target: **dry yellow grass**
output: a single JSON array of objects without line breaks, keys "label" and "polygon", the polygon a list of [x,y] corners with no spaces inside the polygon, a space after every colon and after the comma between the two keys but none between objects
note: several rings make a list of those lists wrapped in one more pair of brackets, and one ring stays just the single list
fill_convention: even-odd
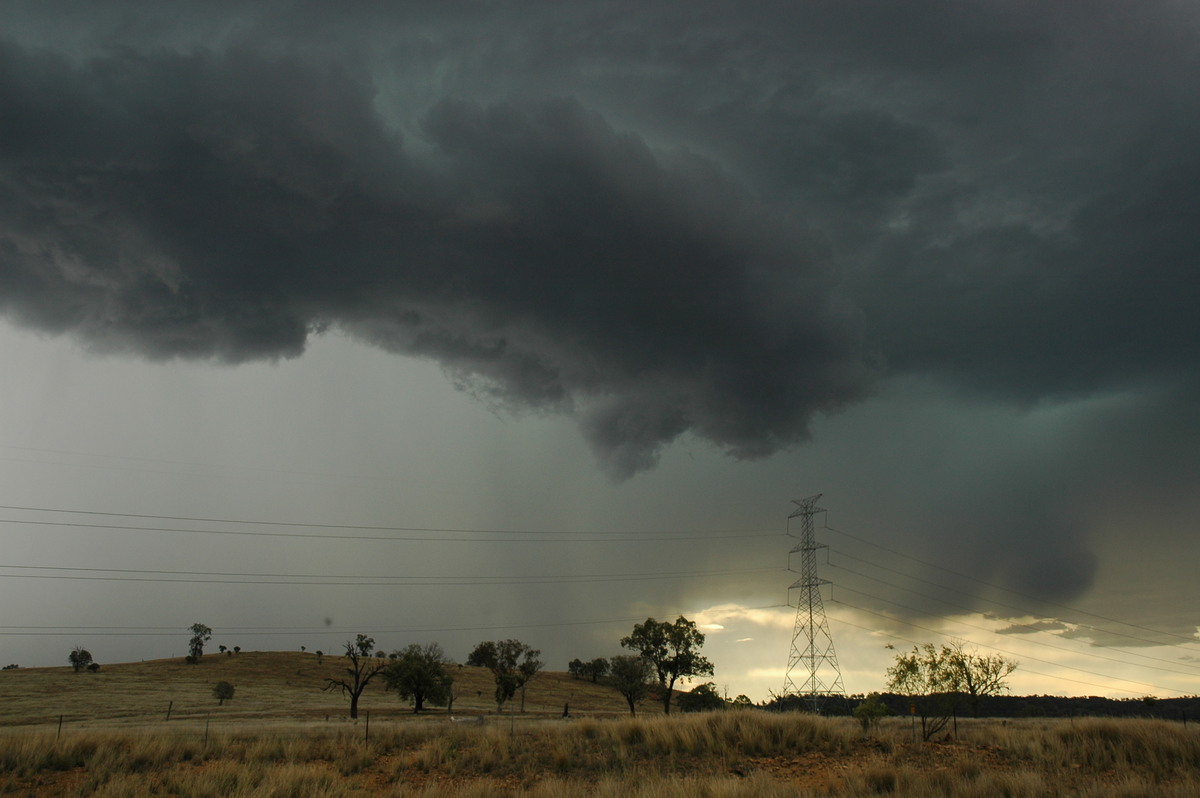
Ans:
[{"label": "dry yellow grass", "polygon": [[[242,652],[236,655],[206,654],[197,665],[188,665],[182,658],[107,665],[95,673],[75,673],[68,667],[0,670],[0,718],[4,725],[57,724],[60,714],[66,724],[93,727],[133,724],[155,724],[165,719],[170,705],[172,721],[211,719],[215,722],[336,720],[347,716],[348,704],[339,692],[322,692],[325,678],[341,676],[346,661],[341,657],[295,652]],[[569,704],[573,714],[627,714],[626,704],[614,690],[560,673],[543,673],[527,686],[526,716],[561,716],[564,705]],[[453,713],[468,715],[494,713],[494,685],[490,672],[479,668],[454,668],[458,696]],[[359,709],[377,718],[409,715],[412,709],[386,690],[378,677],[369,684]],[[228,681],[236,687],[235,697],[220,707],[211,692],[217,681]],[[646,713],[659,711],[654,702],[645,703]]]},{"label": "dry yellow grass", "polygon": [[[344,701],[320,690],[320,679],[340,665],[329,657],[318,666],[312,654],[243,654],[194,666],[165,661],[108,667],[99,674],[74,674],[64,668],[0,673],[0,703],[6,716],[0,734],[0,794],[51,796],[424,796],[512,796],[524,798],[583,795],[618,798],[773,798],[785,796],[977,796],[1125,798],[1148,796],[1179,798],[1200,794],[1200,729],[1157,721],[1091,719],[1070,721],[960,721],[958,739],[914,743],[907,719],[886,719],[877,731],[865,737],[852,719],[735,710],[709,714],[628,718],[616,693],[560,674],[546,674],[530,687],[526,717],[495,716],[491,701],[487,672],[464,668],[459,678],[482,694],[458,699],[464,713],[486,717],[483,723],[453,723],[443,712],[415,718],[381,690],[370,695],[371,725],[346,721]],[[239,685],[233,704],[218,708],[210,686],[221,678]],[[71,706],[60,735],[55,704]],[[174,701],[180,714],[165,722],[166,701]],[[573,719],[561,720],[561,702],[571,700]]]}]

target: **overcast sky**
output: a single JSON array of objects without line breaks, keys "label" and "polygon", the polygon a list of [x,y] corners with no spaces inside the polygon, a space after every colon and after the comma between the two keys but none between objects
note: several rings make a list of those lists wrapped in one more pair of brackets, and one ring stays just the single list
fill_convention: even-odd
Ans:
[{"label": "overcast sky", "polygon": [[636,620],[684,614],[704,624],[719,687],[760,700],[782,687],[795,611],[787,605],[790,500],[824,493],[817,522],[830,623],[848,691],[879,690],[894,651],[954,638],[1021,660],[1014,692],[1138,696],[1200,693],[1196,571],[1200,498],[1200,10],[1183,2],[600,2],[276,3],[234,4],[0,2],[0,660],[56,666],[80,643],[101,662],[183,655],[191,622],[213,626],[215,644],[332,651],[361,631],[388,649],[435,639],[460,660],[478,640],[517,637],[541,649],[553,670],[575,657],[611,656]]}]

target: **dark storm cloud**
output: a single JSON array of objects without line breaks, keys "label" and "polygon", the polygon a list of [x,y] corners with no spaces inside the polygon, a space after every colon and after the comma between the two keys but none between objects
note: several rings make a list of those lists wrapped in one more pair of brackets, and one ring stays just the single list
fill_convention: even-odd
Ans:
[{"label": "dark storm cloud", "polygon": [[[39,6],[14,5],[11,42],[4,46],[2,287],[7,314],[28,324],[159,357],[269,358],[299,354],[312,332],[335,324],[391,350],[437,359],[457,384],[497,404],[574,414],[612,472],[624,476],[653,464],[662,445],[691,430],[738,456],[761,456],[803,439],[812,414],[841,407],[870,391],[873,362],[894,374],[931,374],[974,392],[1026,401],[1115,390],[1131,381],[1176,380],[1192,371],[1200,334],[1195,271],[1200,119],[1194,12],[1170,3],[1035,4],[928,2],[689,4],[685,11],[651,4],[441,4],[420,10],[296,3],[262,4],[226,19],[185,5],[153,18],[116,3],[103,16],[69,3],[52,24]],[[58,40],[76,52],[46,52]]]},{"label": "dark storm cloud", "polygon": [[344,72],[265,58],[240,49],[221,54],[118,53],[75,63],[5,45],[0,89],[9,109],[0,125],[6,179],[0,198],[4,227],[0,288],[7,313],[42,330],[75,332],[100,348],[128,348],[156,358],[215,357],[230,361],[296,355],[311,332],[334,323],[395,351],[435,358],[466,387],[506,404],[573,412],[611,471],[622,477],[653,464],[660,445],[691,429],[741,457],[765,454],[804,436],[812,414],[858,397],[866,384],[853,312],[842,305],[794,220],[757,202],[710,161],[683,151],[657,152],[573,100],[549,99],[523,103],[439,101],[424,113],[419,159],[372,112],[369,85]]}]

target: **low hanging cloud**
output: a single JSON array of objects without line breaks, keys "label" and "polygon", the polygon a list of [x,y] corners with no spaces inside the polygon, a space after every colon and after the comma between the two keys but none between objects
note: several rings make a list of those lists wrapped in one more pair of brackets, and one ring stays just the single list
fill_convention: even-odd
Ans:
[{"label": "low hanging cloud", "polygon": [[609,472],[621,478],[653,465],[662,446],[690,430],[740,457],[762,456],[805,437],[812,416],[863,396],[872,375],[862,353],[861,324],[793,219],[762,205],[711,161],[682,150],[658,151],[572,99],[484,103],[444,99],[425,111],[416,148],[387,127],[373,110],[369,86],[344,73],[234,50],[223,54],[116,53],[77,63],[8,45],[0,51],[6,111],[0,129],[6,182],[0,192],[0,299],[8,316],[43,330],[74,333],[99,350],[129,350],[150,358],[212,358],[230,362],[297,356],[310,336],[332,324],[394,352],[434,359],[463,387],[498,405],[573,414]]},{"label": "low hanging cloud", "polygon": [[186,6],[145,23],[135,1],[93,18],[85,8],[53,21],[35,5],[15,10],[0,49],[0,310],[19,323],[150,358],[268,359],[299,356],[311,335],[335,326],[397,353],[436,360],[456,385],[501,408],[571,414],[609,472],[621,478],[653,466],[664,445],[689,432],[738,457],[761,457],[805,439],[814,415],[838,410],[875,390],[879,376],[931,376],[973,396],[1028,403],[1105,393],[1135,385],[1195,382],[1200,329],[1194,268],[1200,249],[1195,223],[1200,172],[1194,12],[1176,4],[1101,2],[1093,12],[992,3],[764,3],[755,14],[704,2],[680,11],[596,0],[573,5],[378,11],[267,3],[229,19]]}]

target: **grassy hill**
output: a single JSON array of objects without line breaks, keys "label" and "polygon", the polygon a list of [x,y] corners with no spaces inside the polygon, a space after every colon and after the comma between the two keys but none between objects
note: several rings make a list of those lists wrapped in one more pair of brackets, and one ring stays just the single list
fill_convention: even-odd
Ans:
[{"label": "grassy hill", "polygon": [[[0,724],[10,726],[57,723],[60,715],[73,726],[158,723],[165,719],[170,706],[171,719],[208,719],[230,721],[304,721],[348,718],[348,702],[339,691],[323,692],[326,678],[340,677],[347,663],[343,657],[296,652],[242,652],[236,655],[206,654],[197,665],[186,664],[182,658],[104,665],[97,673],[75,672],[69,667],[0,670]],[[621,716],[629,714],[624,700],[614,689],[558,672],[544,672],[527,686],[524,717],[560,717],[566,703],[575,716]],[[453,710],[455,717],[495,713],[494,682],[487,669],[453,666],[457,696]],[[372,719],[411,717],[411,707],[386,689],[378,677],[369,684],[360,702],[360,713],[371,712]],[[220,707],[211,692],[219,680],[235,685],[235,697]],[[653,714],[662,711],[655,702],[646,702],[638,711]]]}]

